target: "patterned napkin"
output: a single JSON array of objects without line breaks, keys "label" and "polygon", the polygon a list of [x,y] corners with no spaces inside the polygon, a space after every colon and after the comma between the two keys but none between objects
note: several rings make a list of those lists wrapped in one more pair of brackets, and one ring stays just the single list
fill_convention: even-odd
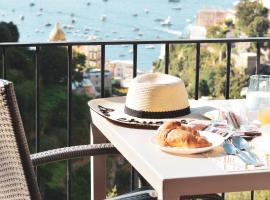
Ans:
[{"label": "patterned napkin", "polygon": [[215,164],[222,169],[229,172],[243,171],[248,170],[259,170],[270,169],[270,155],[257,151],[254,150],[256,149],[252,149],[252,152],[256,154],[262,161],[264,164],[264,166],[258,167],[256,167],[252,165],[247,165],[237,156],[232,155],[228,155],[224,152],[223,147],[219,146],[211,151],[203,153],[204,156],[208,158]]}]

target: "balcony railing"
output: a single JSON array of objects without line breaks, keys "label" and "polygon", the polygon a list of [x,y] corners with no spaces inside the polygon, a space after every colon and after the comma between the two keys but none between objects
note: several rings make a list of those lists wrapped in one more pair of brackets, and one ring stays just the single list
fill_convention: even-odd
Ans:
[{"label": "balcony railing", "polygon": [[[67,117],[66,115],[67,123],[67,131],[66,135],[67,139],[67,146],[71,146],[71,119],[72,113],[71,109],[72,101],[72,86],[71,88],[72,80],[72,47],[76,45],[101,45],[101,97],[105,97],[104,80],[105,66],[106,52],[105,47],[111,45],[133,45],[133,77],[137,77],[137,65],[138,45],[155,44],[161,44],[165,45],[165,64],[164,73],[169,74],[170,56],[170,45],[175,44],[196,44],[196,55],[195,78],[195,99],[197,100],[199,96],[199,88],[200,66],[201,54],[200,56],[201,44],[213,43],[226,44],[226,75],[225,98],[230,99],[230,83],[231,61],[231,56],[232,44],[249,42],[256,43],[257,54],[256,69],[256,73],[258,72],[258,68],[260,65],[260,51],[262,42],[270,42],[270,37],[263,37],[261,38],[237,38],[215,39],[205,39],[191,40],[187,39],[175,40],[151,40],[129,41],[100,41],[78,42],[63,42],[29,43],[0,43],[0,49],[2,49],[2,79],[8,79],[7,72],[8,69],[6,63],[6,50],[11,47],[16,48],[22,47],[35,48],[35,151],[40,152],[40,52],[41,48],[49,46],[54,47],[67,47],[68,62],[67,67]],[[71,199],[71,162],[67,160],[67,169],[66,173],[67,177],[67,199]],[[254,195],[253,191],[251,191],[251,199],[253,199]],[[37,176],[38,178],[38,169],[36,169]]]}]

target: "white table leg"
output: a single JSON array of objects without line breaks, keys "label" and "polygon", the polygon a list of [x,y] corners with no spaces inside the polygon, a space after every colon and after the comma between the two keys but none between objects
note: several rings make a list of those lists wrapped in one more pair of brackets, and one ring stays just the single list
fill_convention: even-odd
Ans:
[{"label": "white table leg", "polygon": [[[91,159],[91,200],[100,200],[105,199],[106,195],[106,157],[108,156],[92,156]],[[99,130],[97,127],[92,124],[90,126],[91,135],[90,136],[90,140],[91,144],[105,143],[107,140]]]}]

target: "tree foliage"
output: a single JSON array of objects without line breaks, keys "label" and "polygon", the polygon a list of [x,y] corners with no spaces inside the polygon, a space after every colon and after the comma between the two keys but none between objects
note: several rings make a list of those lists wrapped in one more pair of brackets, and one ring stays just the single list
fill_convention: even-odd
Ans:
[{"label": "tree foliage", "polygon": [[257,37],[261,37],[265,35],[266,34],[269,27],[268,14],[268,9],[264,7],[261,3],[257,1],[241,0],[236,7],[236,11],[237,25],[239,28],[249,36]]}]

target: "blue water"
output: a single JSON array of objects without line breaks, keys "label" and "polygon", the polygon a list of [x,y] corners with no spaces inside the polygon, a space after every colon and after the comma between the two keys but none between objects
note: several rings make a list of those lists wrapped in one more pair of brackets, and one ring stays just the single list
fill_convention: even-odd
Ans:
[{"label": "blue water", "polygon": [[[100,0],[24,0],[0,0],[0,21],[12,21],[18,26],[20,34],[20,42],[47,42],[49,34],[53,26],[45,27],[46,22],[54,25],[58,21],[61,26],[68,24],[74,26],[74,29],[69,31],[64,29],[65,34],[68,41],[85,41],[91,35],[95,35],[98,40],[118,40],[125,39],[129,40],[142,39],[175,39],[179,38],[179,32],[182,33],[181,37],[186,37],[187,25],[194,23],[195,17],[198,11],[203,8],[216,8],[225,10],[233,7],[234,0],[182,0],[178,3],[169,3],[168,0],[108,0],[106,1]],[[138,46],[138,69],[145,71],[150,71],[153,61],[157,59],[160,53],[160,46],[155,44],[154,49],[147,49],[143,46]],[[106,49],[106,60],[118,59],[119,60],[128,60],[132,59],[132,54],[128,51],[133,47],[129,46],[122,46],[116,47],[108,46]],[[166,27],[161,26],[160,22],[154,20],[158,18],[166,19],[169,15],[173,26]],[[175,30],[177,34],[168,33],[165,29]],[[87,34],[83,33],[85,28],[91,29]],[[101,17],[106,14],[106,20],[102,22]],[[181,10],[176,10],[172,7],[181,7]],[[21,20],[20,16],[24,16],[25,20]],[[139,28],[137,32],[132,29]],[[75,24],[71,23],[74,18]],[[34,6],[29,6],[33,2]],[[91,5],[86,5],[89,1]],[[38,17],[38,13],[43,14]],[[147,14],[146,9],[150,11]],[[137,17],[133,16],[137,13]],[[187,19],[191,21],[189,24]]]}]

